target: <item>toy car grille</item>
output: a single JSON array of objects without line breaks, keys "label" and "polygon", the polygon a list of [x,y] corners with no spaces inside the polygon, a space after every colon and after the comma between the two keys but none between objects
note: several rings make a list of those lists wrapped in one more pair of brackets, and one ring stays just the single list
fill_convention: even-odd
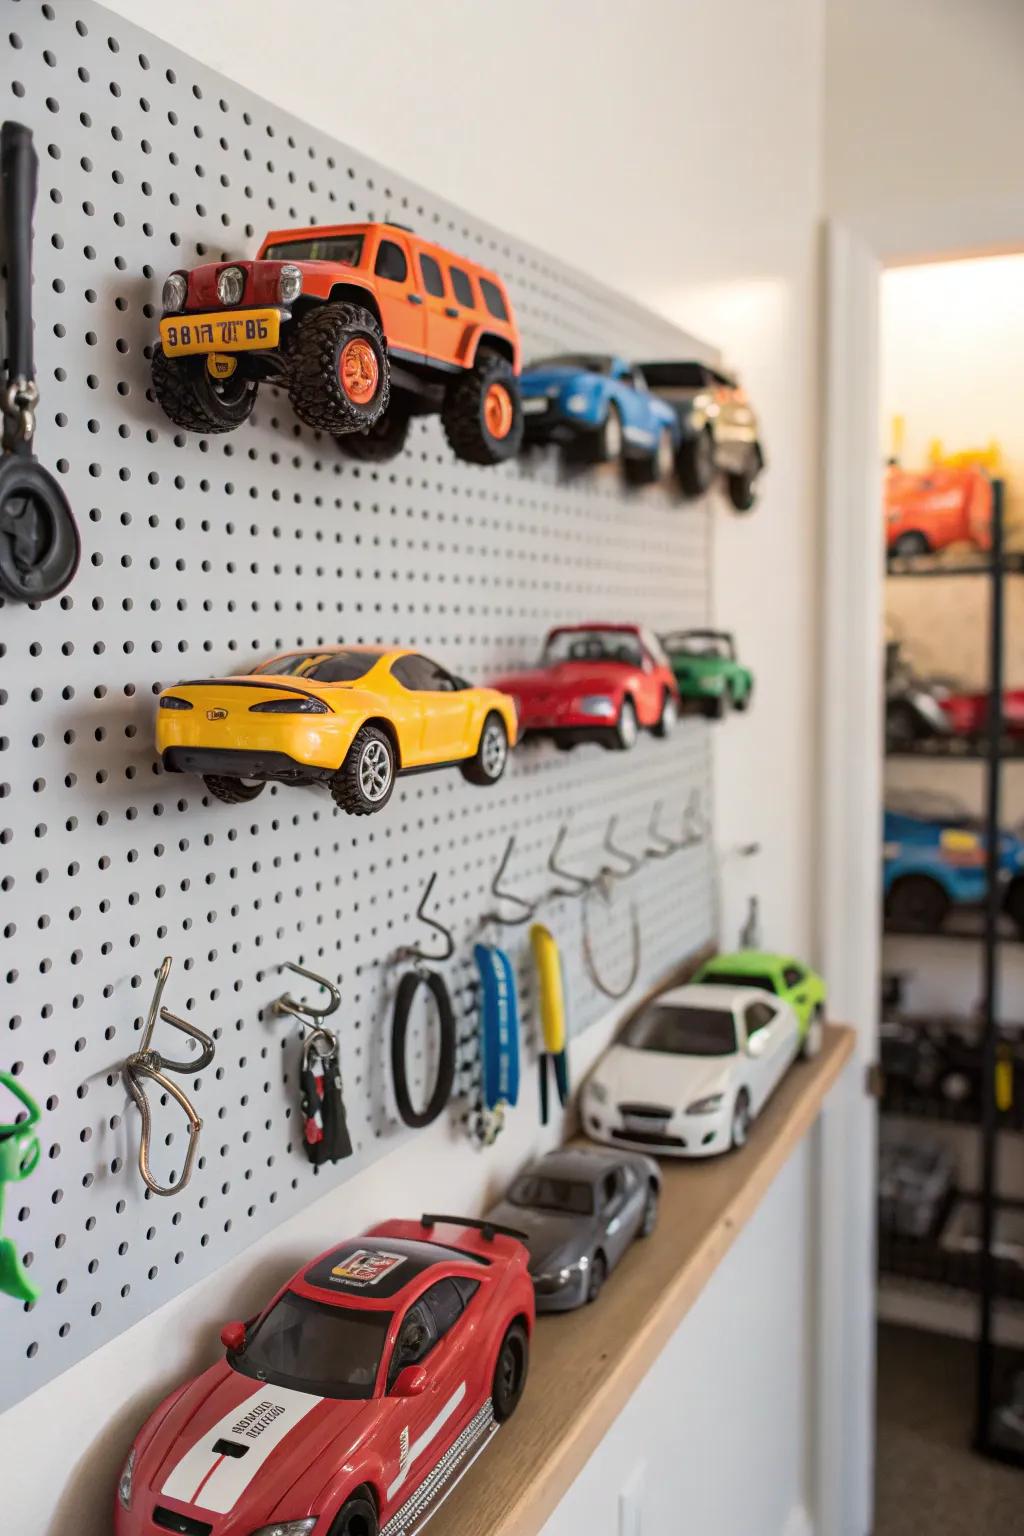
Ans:
[{"label": "toy car grille", "polygon": [[670,1107],[641,1103],[633,1103],[623,1102],[617,1106],[620,1113],[624,1116],[643,1118],[654,1120],[666,1120],[672,1117],[673,1111]]},{"label": "toy car grille", "polygon": [[686,1148],[686,1142],[683,1137],[676,1135],[669,1135],[663,1132],[632,1130],[627,1131],[614,1129],[611,1133],[614,1138],[627,1143],[656,1147],[669,1147]]},{"label": "toy car grille", "polygon": [[157,1505],[153,1511],[152,1519],[154,1525],[162,1529],[177,1533],[181,1536],[209,1536],[213,1528],[210,1524],[170,1510]]}]

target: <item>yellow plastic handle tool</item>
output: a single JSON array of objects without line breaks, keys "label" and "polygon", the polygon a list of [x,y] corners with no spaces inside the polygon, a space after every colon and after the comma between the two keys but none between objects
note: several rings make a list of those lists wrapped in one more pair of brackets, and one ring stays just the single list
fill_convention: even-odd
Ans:
[{"label": "yellow plastic handle tool", "polygon": [[553,1056],[564,1051],[566,1043],[566,1019],[560,954],[557,942],[548,928],[541,924],[533,924],[530,929],[530,941],[537,974],[540,1005],[541,1028],[545,1051]]}]

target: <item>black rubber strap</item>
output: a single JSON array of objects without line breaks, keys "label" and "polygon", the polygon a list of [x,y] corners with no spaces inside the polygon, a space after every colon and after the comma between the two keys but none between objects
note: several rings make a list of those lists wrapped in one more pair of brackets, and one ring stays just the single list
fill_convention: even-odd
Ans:
[{"label": "black rubber strap", "polygon": [[38,160],[33,145],[31,130],[19,123],[7,120],[0,131],[0,176],[3,192],[3,210],[7,275],[7,357],[11,377],[34,378],[32,311],[32,225],[36,194]]},{"label": "black rubber strap", "polygon": [[[411,1128],[423,1128],[438,1118],[450,1100],[455,1078],[456,1035],[454,1015],[448,990],[441,976],[433,971],[409,971],[402,977],[396,996],[392,1027],[392,1072],[396,1104],[402,1121]],[[406,1067],[407,1033],[411,1006],[421,983],[427,984],[436,1004],[439,1033],[439,1057],[436,1081],[426,1107],[420,1111],[415,1108],[410,1097]]]}]

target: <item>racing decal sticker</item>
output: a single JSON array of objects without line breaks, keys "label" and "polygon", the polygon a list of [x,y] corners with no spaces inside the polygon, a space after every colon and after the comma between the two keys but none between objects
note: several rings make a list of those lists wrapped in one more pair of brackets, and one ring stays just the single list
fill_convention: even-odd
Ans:
[{"label": "racing decal sticker", "polygon": [[[463,1381],[435,1418],[408,1449],[404,1460],[400,1457],[400,1471],[387,1490],[387,1500],[391,1500],[405,1482],[410,1469],[418,1458],[422,1455],[437,1437],[449,1420],[456,1412],[466,1396],[467,1386]],[[403,1434],[407,1442],[408,1429],[404,1429]]]},{"label": "racing decal sticker", "polygon": [[350,1286],[369,1286],[377,1283],[405,1262],[405,1256],[382,1250],[358,1249],[333,1267],[330,1272],[332,1277],[344,1281]]},{"label": "racing decal sticker", "polygon": [[230,1512],[264,1463],[293,1428],[324,1400],[319,1397],[285,1387],[261,1384],[259,1389],[215,1423],[175,1466],[161,1489],[162,1495],[221,1515]]},{"label": "racing decal sticker", "polygon": [[410,1441],[409,1426],[404,1426],[400,1432],[399,1443],[399,1470],[404,1473],[406,1467],[408,1463],[410,1452]]}]

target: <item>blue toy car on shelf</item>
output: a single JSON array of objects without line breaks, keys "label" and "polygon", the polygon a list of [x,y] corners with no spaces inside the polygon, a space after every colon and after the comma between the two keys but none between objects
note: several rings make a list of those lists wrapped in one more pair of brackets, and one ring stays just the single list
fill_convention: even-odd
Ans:
[{"label": "blue toy car on shelf", "polygon": [[[977,819],[966,814],[956,802],[943,797],[917,793],[906,806],[890,803],[884,818],[883,878],[886,924],[895,931],[932,932],[939,930],[952,907],[979,906],[985,901],[987,853],[984,831]],[[1003,888],[1001,905],[1020,933],[1024,935],[1024,839],[1004,829],[999,839],[999,877]]]},{"label": "blue toy car on shelf", "polygon": [[628,480],[635,484],[647,484],[673,477],[681,430],[677,413],[669,405],[649,392],[641,374],[622,358],[597,354],[561,355],[537,361],[521,373],[520,385],[527,443],[559,442],[576,458],[593,463],[621,460]]}]

